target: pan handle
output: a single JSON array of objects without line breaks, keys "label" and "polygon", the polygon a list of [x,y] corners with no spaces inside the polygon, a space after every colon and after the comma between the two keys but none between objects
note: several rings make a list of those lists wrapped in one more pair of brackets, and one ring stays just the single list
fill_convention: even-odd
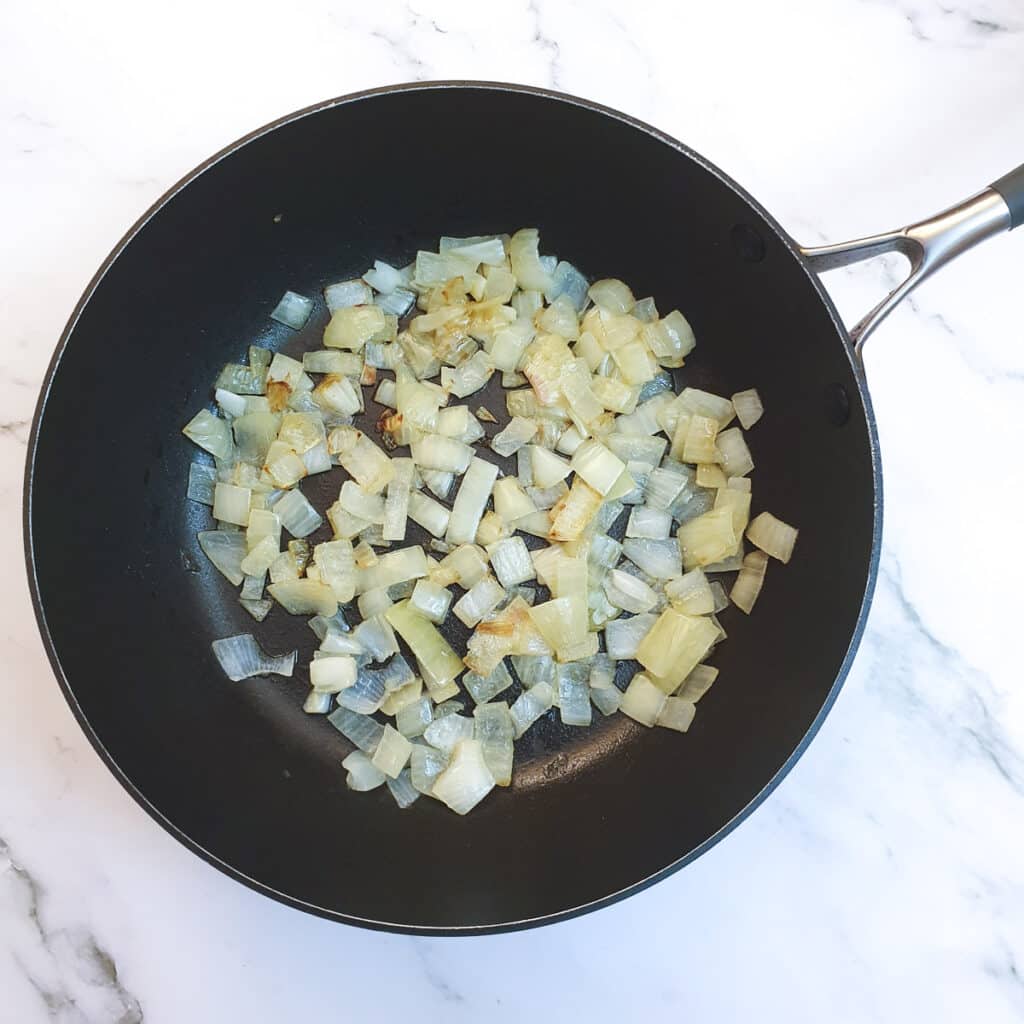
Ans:
[{"label": "pan handle", "polygon": [[889,252],[898,252],[906,257],[910,265],[909,275],[849,331],[851,342],[858,357],[867,338],[897,304],[925,279],[948,262],[990,237],[1024,224],[1024,164],[982,191],[964,201],[929,218],[898,230],[842,243],[815,247],[799,247],[800,252],[815,273],[841,268]]}]

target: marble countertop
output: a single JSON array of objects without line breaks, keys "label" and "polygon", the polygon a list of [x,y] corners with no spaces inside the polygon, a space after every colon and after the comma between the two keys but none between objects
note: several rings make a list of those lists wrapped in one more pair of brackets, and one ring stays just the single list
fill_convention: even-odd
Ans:
[{"label": "marble countertop", "polygon": [[[240,887],[175,843],[120,789],[83,737],[56,686],[39,641],[23,576],[20,505],[26,436],[43,371],[69,312],[96,267],[130,223],[176,179],[230,140],[283,113],[347,91],[414,78],[511,79],[590,96],[655,124],[701,151],[750,189],[798,239],[815,244],[893,227],[960,199],[1024,159],[1024,12],[1018,0],[724,0],[716,4],[542,0],[472,4],[454,0],[227,4],[183,0],[172,8],[99,0],[90,4],[8,4],[0,16],[0,183],[6,196],[0,346],[0,446],[5,582],[0,595],[7,665],[0,687],[0,1020],[15,1022],[196,1022],[352,1019],[503,1022],[563,1016],[728,1021],[1008,1021],[1024,1019],[1024,675],[1020,667],[1020,510],[1024,505],[1024,331],[1020,310],[1024,231],[994,240],[929,282],[875,334],[866,352],[887,475],[882,569],[866,635],[846,686],[817,739],[790,775],[747,822],[693,865],[623,904],[531,933],[458,940],[409,938],[354,930],[305,916]],[[893,283],[897,264],[882,263],[827,279],[845,315],[854,320]]]}]

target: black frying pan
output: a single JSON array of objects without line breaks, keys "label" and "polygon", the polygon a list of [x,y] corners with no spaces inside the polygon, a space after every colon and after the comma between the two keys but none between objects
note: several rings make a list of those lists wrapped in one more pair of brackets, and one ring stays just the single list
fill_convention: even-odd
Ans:
[{"label": "black frying pan", "polygon": [[[29,448],[25,496],[27,564],[40,629],[64,694],[96,749],[135,799],[179,840],[226,873],[286,903],[336,920],[394,930],[440,933],[507,930],[579,914],[634,892],[697,857],[752,811],[801,754],[837,695],[861,634],[878,562],[882,484],[876,433],[860,364],[853,349],[914,279],[847,335],[815,272],[892,248],[908,253],[919,277],[980,238],[1024,221],[1024,168],[934,222],[849,245],[802,251],[751,197],[702,158],[646,125],[593,104],[525,87],[454,83],[396,87],[336,100],[282,119],[227,148],[169,191],[120,242],[87,289],[59,343],[40,398]],[[216,637],[254,630],[270,650],[298,648],[307,660],[315,642],[304,622],[277,610],[256,630],[230,587],[200,556],[194,534],[208,523],[207,510],[183,499],[188,466],[196,454],[179,429],[205,401],[217,370],[254,342],[291,351],[312,347],[327,317],[322,305],[299,336],[267,318],[285,288],[316,296],[328,281],[359,274],[375,257],[400,265],[439,238],[539,226],[544,246],[596,277],[619,276],[666,310],[679,306],[693,323],[700,344],[677,380],[727,395],[756,385],[769,411],[750,436],[756,462],[755,504],[802,528],[794,561],[772,568],[755,615],[725,614],[730,639],[714,656],[721,673],[688,734],[643,729],[619,714],[587,731],[563,728],[551,712],[517,749],[515,782],[462,819],[427,799],[400,813],[387,793],[349,794],[339,764],[349,745],[324,719],[301,713],[307,680],[228,682],[208,648]],[[497,412],[505,403],[494,393],[483,400]]]}]

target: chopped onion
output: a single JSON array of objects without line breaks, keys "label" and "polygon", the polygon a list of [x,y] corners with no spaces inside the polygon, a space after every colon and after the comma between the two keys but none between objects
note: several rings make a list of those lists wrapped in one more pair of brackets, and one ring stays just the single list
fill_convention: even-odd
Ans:
[{"label": "chopped onion", "polygon": [[497,467],[479,458],[473,458],[464,476],[453,506],[445,539],[451,544],[463,544],[473,540],[498,473]]},{"label": "chopped onion", "polygon": [[228,459],[233,449],[232,431],[227,421],[219,418],[204,408],[198,412],[183,429],[182,433],[199,446],[219,459]]},{"label": "chopped onion", "polygon": [[468,590],[454,606],[453,611],[456,617],[467,626],[472,628],[493,611],[506,596],[503,587],[491,576],[486,576]]},{"label": "chopped onion", "polygon": [[738,392],[732,396],[732,404],[743,429],[748,431],[763,415],[764,408],[760,396],[756,389],[751,389],[742,392]]},{"label": "chopped onion", "polygon": [[462,661],[433,625],[404,601],[389,609],[386,615],[387,620],[402,637],[423,667],[427,669],[439,686],[457,678],[464,668]]},{"label": "chopped onion", "polygon": [[696,714],[696,707],[693,702],[679,698],[668,696],[665,701],[655,720],[655,725],[673,729],[680,732],[687,732]]},{"label": "chopped onion", "polygon": [[723,431],[718,435],[716,443],[718,454],[718,459],[727,477],[743,477],[755,467],[748,447],[739,428],[734,427]]},{"label": "chopped onion", "polygon": [[681,575],[682,571],[680,547],[675,540],[651,540],[630,538],[625,540],[622,546],[623,554],[638,567],[653,578],[667,580]]},{"label": "chopped onion", "polygon": [[510,687],[513,681],[508,669],[502,660],[488,676],[481,676],[468,671],[463,677],[463,684],[476,704],[482,704],[487,703]]},{"label": "chopped onion", "polygon": [[589,726],[592,718],[587,666],[578,664],[560,665],[558,671],[558,700],[561,720],[564,725],[579,726]]},{"label": "chopped onion", "polygon": [[517,536],[496,542],[487,549],[492,568],[502,587],[508,588],[535,578],[535,572],[530,553],[522,539]]},{"label": "chopped onion", "polygon": [[495,780],[484,758],[482,745],[478,740],[466,739],[456,745],[447,768],[438,776],[433,785],[432,795],[446,804],[451,809],[461,815],[468,813],[491,791],[495,784]]},{"label": "chopped onion", "polygon": [[211,647],[222,669],[231,681],[239,681],[253,676],[274,674],[288,677],[292,675],[297,656],[297,651],[293,651],[286,655],[272,656],[265,654],[260,646],[251,634],[243,634],[213,641]]},{"label": "chopped onion", "polygon": [[688,616],[670,607],[659,616],[658,620],[641,642],[637,650],[636,658],[649,672],[666,693],[672,693],[692,670],[705,656],[718,638],[718,627],[704,616]]},{"label": "chopped onion", "polygon": [[719,674],[719,670],[705,664],[699,664],[691,672],[682,683],[676,695],[682,699],[695,703],[708,691]]},{"label": "chopped onion", "polygon": [[327,307],[332,314],[339,309],[369,304],[372,300],[372,291],[365,282],[358,280],[350,280],[327,285],[324,289],[324,296]]},{"label": "chopped onion", "polygon": [[426,742],[435,748],[447,754],[451,754],[457,744],[466,739],[471,739],[474,734],[474,724],[472,719],[466,718],[457,713],[448,713],[435,718],[426,728],[423,735]]},{"label": "chopped onion", "polygon": [[790,560],[799,531],[768,512],[763,512],[752,520],[747,530],[746,535],[750,541],[767,554],[786,564]]},{"label": "chopped onion", "polygon": [[649,727],[654,725],[668,698],[644,673],[637,673],[633,677],[622,697],[620,708],[622,712],[641,724]]},{"label": "chopped onion", "polygon": [[590,286],[588,294],[597,307],[609,313],[616,314],[629,314],[635,305],[635,300],[632,292],[624,282],[616,279],[604,279],[596,282]]},{"label": "chopped onion", "polygon": [[282,526],[295,537],[303,538],[315,532],[323,523],[323,519],[308,500],[297,488],[281,496],[275,504],[273,511],[279,518]]},{"label": "chopped onion", "polygon": [[627,573],[617,570],[612,570],[605,577],[603,583],[605,593],[609,601],[616,607],[635,614],[646,612],[653,608],[658,602],[658,595],[646,583]]},{"label": "chopped onion", "polygon": [[290,581],[272,583],[268,588],[269,595],[291,614],[318,614],[327,617],[334,615],[337,610],[337,601],[330,587],[310,579],[298,579]]},{"label": "chopped onion", "polygon": [[433,721],[432,702],[428,695],[417,699],[399,710],[396,715],[396,727],[402,734],[411,739],[422,735],[425,730]]},{"label": "chopped onion", "polygon": [[270,315],[272,319],[296,330],[302,329],[308,319],[313,307],[313,300],[307,297],[291,291],[286,291]]},{"label": "chopped onion", "polygon": [[413,786],[421,793],[431,795],[434,783],[447,766],[448,758],[444,753],[424,744],[415,744],[413,749],[410,761],[410,780]]},{"label": "chopped onion", "polygon": [[439,538],[443,536],[448,528],[450,513],[444,506],[418,491],[413,491],[409,497],[408,516],[435,537]]},{"label": "chopped onion", "polygon": [[504,430],[492,438],[490,446],[495,453],[504,457],[508,457],[514,454],[536,435],[538,427],[535,421],[521,417],[515,416]]},{"label": "chopped onion", "polygon": [[317,692],[332,693],[337,693],[355,684],[357,673],[357,667],[354,658],[346,656],[335,656],[320,659],[312,662],[310,666],[310,679],[313,687]]},{"label": "chopped onion", "polygon": [[435,434],[427,434],[412,443],[412,458],[418,467],[462,474],[466,472],[474,456],[473,449],[459,440]]},{"label": "chopped onion", "polygon": [[679,546],[681,550],[684,564],[688,570],[700,566],[710,566],[733,552],[737,544],[737,538],[734,531],[732,510],[726,506],[703,514],[681,525],[678,532]]},{"label": "chopped onion", "polygon": [[442,623],[447,616],[452,600],[452,594],[447,588],[439,586],[426,579],[419,579],[416,583],[410,599],[410,606],[430,621],[436,624]]},{"label": "chopped onion", "polygon": [[515,730],[516,739],[521,736],[548,710],[552,707],[554,699],[554,691],[550,683],[542,681],[522,693],[510,708],[510,712]]},{"label": "chopped onion", "polygon": [[640,644],[657,621],[657,616],[648,613],[638,615],[625,619],[617,619],[608,623],[605,632],[606,649],[609,656],[617,660],[627,660],[636,658]]},{"label": "chopped onion", "polygon": [[233,584],[237,586],[243,582],[244,574],[241,565],[247,553],[247,547],[245,535],[241,533],[229,533],[216,530],[212,531],[200,531],[196,536],[201,549],[213,565]]},{"label": "chopped onion", "polygon": [[623,694],[616,686],[602,689],[590,688],[590,698],[595,707],[605,716],[609,716],[620,710]]},{"label": "chopped onion", "polygon": [[474,737],[479,741],[483,758],[497,785],[508,786],[511,782],[513,764],[515,727],[506,703],[481,703],[474,711]]},{"label": "chopped onion", "polygon": [[357,792],[364,792],[372,790],[384,784],[386,777],[370,760],[362,751],[356,750],[343,760],[342,765],[347,771],[346,783],[349,788]]},{"label": "chopped onion", "polygon": [[668,539],[672,524],[672,516],[665,511],[644,506],[638,506],[631,511],[626,530],[626,536],[630,538],[663,540]]},{"label": "chopped onion", "polygon": [[383,733],[383,727],[371,717],[353,711],[344,707],[338,707],[335,711],[328,715],[328,721],[361,751],[370,754],[375,750]]},{"label": "chopped onion", "polygon": [[379,742],[373,754],[372,763],[376,768],[390,778],[395,779],[399,776],[409,760],[412,750],[412,745],[405,736],[388,724],[384,726]]}]

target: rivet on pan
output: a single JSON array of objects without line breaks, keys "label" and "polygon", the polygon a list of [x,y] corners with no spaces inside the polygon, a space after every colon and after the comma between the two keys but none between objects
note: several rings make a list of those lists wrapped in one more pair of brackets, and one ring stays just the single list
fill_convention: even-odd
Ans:
[{"label": "rivet on pan", "polygon": [[765,242],[759,232],[752,226],[745,224],[737,224],[731,229],[730,236],[735,251],[740,258],[746,262],[753,263],[758,263],[762,261],[766,254]]}]

